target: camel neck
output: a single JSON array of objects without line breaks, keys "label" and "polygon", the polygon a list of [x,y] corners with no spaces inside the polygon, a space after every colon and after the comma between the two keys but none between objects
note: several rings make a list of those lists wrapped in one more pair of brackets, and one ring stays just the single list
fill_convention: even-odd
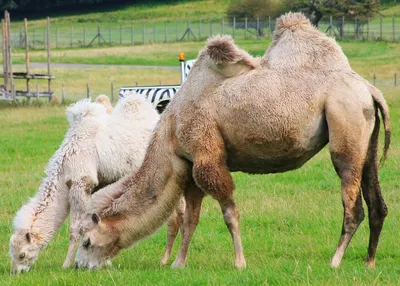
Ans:
[{"label": "camel neck", "polygon": [[39,236],[44,244],[47,244],[62,225],[68,215],[68,200],[67,191],[63,189],[62,185],[58,183],[58,180],[49,180],[47,177],[43,182],[32,206],[33,210],[32,219],[32,223],[30,228],[32,232]]},{"label": "camel neck", "polygon": [[120,225],[125,238],[122,243],[129,245],[140,239],[152,233],[162,225],[172,213],[180,198],[183,194],[184,189],[189,176],[189,163],[185,160],[177,156],[174,151],[174,133],[169,127],[167,118],[163,118],[152,138],[143,163],[138,172],[132,177],[125,180],[120,187],[128,189],[121,197],[119,207],[120,213],[124,218],[125,222]]}]

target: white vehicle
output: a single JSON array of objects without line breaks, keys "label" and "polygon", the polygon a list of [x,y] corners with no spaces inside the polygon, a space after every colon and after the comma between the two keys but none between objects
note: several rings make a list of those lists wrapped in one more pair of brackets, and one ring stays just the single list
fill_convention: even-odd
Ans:
[{"label": "white vehicle", "polygon": [[191,60],[185,61],[183,53],[181,53],[179,57],[180,62],[181,74],[181,84],[174,85],[143,86],[124,86],[120,87],[119,92],[119,99],[124,97],[132,92],[135,92],[142,95],[161,113],[165,108],[172,98],[180,88],[181,85],[186,79],[195,60]]}]

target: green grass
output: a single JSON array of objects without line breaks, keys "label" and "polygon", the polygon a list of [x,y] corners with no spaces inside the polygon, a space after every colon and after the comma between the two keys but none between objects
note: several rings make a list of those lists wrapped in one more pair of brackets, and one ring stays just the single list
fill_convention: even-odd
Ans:
[{"label": "green grass", "polygon": [[3,135],[0,139],[0,244],[0,284],[17,285],[102,285],[147,284],[165,285],[244,284],[282,284],[347,285],[396,284],[400,282],[398,264],[400,252],[397,241],[400,224],[400,200],[398,176],[400,109],[389,93],[393,131],[392,150],[389,159],[381,172],[382,189],[389,208],[389,215],[383,230],[381,243],[378,251],[377,268],[373,270],[363,267],[368,238],[368,229],[366,221],[362,224],[346,253],[341,267],[336,270],[329,268],[329,262],[339,238],[342,216],[342,208],[340,196],[340,183],[331,164],[326,148],[302,168],[288,173],[271,175],[248,175],[240,173],[233,174],[237,186],[236,197],[241,214],[241,229],[248,269],[236,272],[233,268],[233,253],[230,236],[224,224],[217,203],[210,198],[205,200],[200,223],[191,246],[187,269],[175,270],[159,266],[159,261],[165,241],[165,228],[128,250],[123,251],[115,260],[111,268],[95,272],[78,270],[64,270],[60,267],[66,254],[68,241],[67,226],[63,227],[43,252],[31,272],[17,276],[9,276],[8,242],[11,232],[11,221],[16,212],[27,199],[35,193],[42,177],[45,165],[60,143],[67,128],[67,124],[64,114],[64,107],[51,106],[0,109],[0,126]]}]

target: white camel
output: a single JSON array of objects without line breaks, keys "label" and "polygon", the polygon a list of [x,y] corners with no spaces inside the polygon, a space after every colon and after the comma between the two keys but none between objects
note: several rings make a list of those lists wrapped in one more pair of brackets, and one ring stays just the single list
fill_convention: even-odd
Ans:
[{"label": "white camel", "polygon": [[83,100],[74,104],[67,109],[67,115],[70,126],[61,145],[50,160],[46,172],[47,176],[43,181],[35,197],[20,209],[15,217],[14,224],[15,231],[10,240],[10,254],[12,262],[12,272],[28,271],[38,257],[39,253],[49,242],[70,213],[70,242],[67,256],[63,265],[67,267],[71,264],[82,230],[81,224],[85,211],[85,204],[93,192],[102,187],[118,180],[126,174],[136,171],[143,161],[149,139],[159,118],[157,111],[139,95],[131,95],[119,102],[113,110],[111,105],[106,96],[99,96],[96,103]]}]

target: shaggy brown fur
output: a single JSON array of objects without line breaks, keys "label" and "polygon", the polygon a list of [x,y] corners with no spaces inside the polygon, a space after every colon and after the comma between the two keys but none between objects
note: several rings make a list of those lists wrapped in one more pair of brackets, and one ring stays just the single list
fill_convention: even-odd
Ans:
[{"label": "shaggy brown fur", "polygon": [[[204,194],[209,194],[219,202],[225,222],[232,236],[235,255],[235,267],[240,268],[246,267],[239,229],[239,215],[233,196],[234,183],[230,171],[267,174],[292,170],[300,167],[322,149],[328,142],[332,161],[341,183],[344,217],[341,235],[337,249],[331,263],[332,267],[338,267],[348,244],[364,217],[361,196],[361,189],[369,210],[370,234],[367,263],[371,268],[375,263],[375,256],[380,234],[387,211],[379,186],[377,160],[377,145],[380,125],[378,111],[382,113],[385,129],[384,159],[390,143],[390,125],[388,108],[380,92],[351,70],[347,59],[337,44],[313,27],[303,15],[289,13],[278,20],[273,42],[262,60],[248,58],[254,65],[241,62],[247,53],[238,49],[228,37],[220,37],[210,40],[207,48],[202,50],[187,79],[163,114],[152,139],[143,164],[137,174],[127,178],[115,185],[115,192],[122,194],[116,199],[93,195],[90,210],[99,216],[91,224],[91,230],[85,234],[84,247],[96,254],[91,257],[77,257],[78,263],[99,266],[106,257],[111,257],[138,240],[155,231],[168,217],[181,195],[185,195],[187,205],[184,216],[182,244],[173,267],[185,266],[189,244],[199,219],[201,205]],[[239,66],[220,66],[227,63],[235,63]]]}]

